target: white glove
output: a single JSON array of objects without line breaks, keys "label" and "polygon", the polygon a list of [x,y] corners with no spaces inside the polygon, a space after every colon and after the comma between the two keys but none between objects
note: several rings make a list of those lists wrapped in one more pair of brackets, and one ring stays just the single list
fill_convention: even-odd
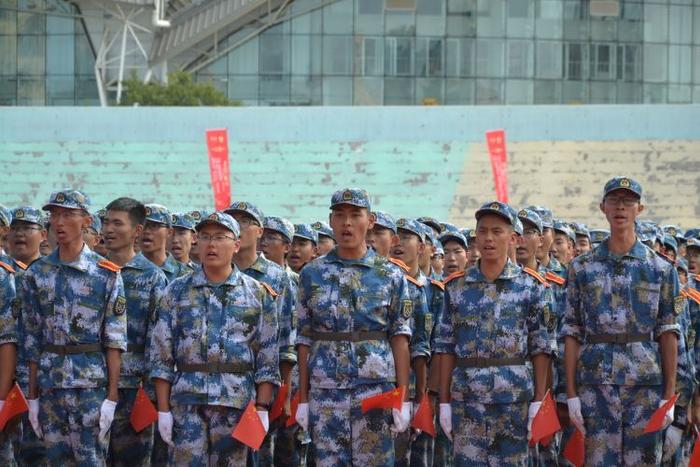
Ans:
[{"label": "white glove", "polygon": [[268,411],[262,411],[258,410],[257,413],[261,421],[266,433],[269,431],[269,420]]},{"label": "white glove", "polygon": [[164,442],[170,446],[174,446],[172,439],[173,417],[171,412],[158,412],[158,430],[161,437]]},{"label": "white glove", "polygon": [[663,455],[662,462],[669,462],[678,449],[681,443],[683,432],[682,430],[675,426],[670,426],[667,430],[663,447]]},{"label": "white glove", "polygon": [[295,416],[296,421],[299,425],[304,431],[308,431],[309,415],[309,403],[299,403],[297,409]]},{"label": "white glove", "polygon": [[[664,428],[668,426],[673,422],[675,413],[675,403],[666,413],[664,418],[663,425]],[[661,400],[659,407],[663,406],[664,404],[668,402],[668,400]]]},{"label": "white glove", "polygon": [[[413,403],[412,413],[412,417],[415,417],[419,409],[420,403]],[[422,430],[415,428],[417,429],[414,429],[416,436],[420,435],[422,432]],[[426,395],[422,396],[425,397],[429,397]]]},{"label": "white glove", "polygon": [[31,425],[36,435],[39,439],[43,439],[43,434],[39,422],[38,418],[39,410],[39,399],[28,399],[29,412],[28,417]]},{"label": "white glove", "polygon": [[568,408],[569,418],[572,424],[584,435],[586,434],[584,423],[581,411],[581,402],[579,397],[575,397],[567,399],[567,404]]},{"label": "white glove", "polygon": [[108,399],[105,399],[102,404],[100,410],[99,429],[100,427],[99,437],[99,441],[103,443],[108,442],[107,436],[114,418],[114,413],[118,402],[114,402]]},{"label": "white glove", "polygon": [[447,438],[452,442],[452,412],[450,403],[439,403],[439,419],[440,425]]},{"label": "white glove", "polygon": [[396,409],[392,409],[393,422],[395,423],[390,427],[391,431],[395,433],[401,433],[405,431],[409,427],[411,415],[412,402],[403,402],[400,410]]},{"label": "white glove", "polygon": [[528,442],[531,440],[532,434],[531,430],[533,421],[535,417],[541,406],[542,402],[540,401],[536,401],[530,403],[528,411],[527,434],[527,438]]}]

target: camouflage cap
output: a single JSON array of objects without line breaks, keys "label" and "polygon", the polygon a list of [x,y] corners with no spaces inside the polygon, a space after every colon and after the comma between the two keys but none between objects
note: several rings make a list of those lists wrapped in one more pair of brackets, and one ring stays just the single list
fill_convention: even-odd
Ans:
[{"label": "camouflage cap", "polygon": [[520,219],[516,216],[513,219],[513,226],[514,230],[517,235],[522,236],[524,235],[524,227]]},{"label": "camouflage cap", "polygon": [[670,235],[675,238],[677,242],[681,243],[685,243],[685,238],[683,230],[679,226],[673,225],[663,225],[662,229],[664,233]]},{"label": "camouflage cap", "polygon": [[543,228],[543,229],[548,228],[553,228],[553,215],[552,211],[548,208],[544,206],[536,205],[532,205],[525,208],[536,212],[540,216]]},{"label": "camouflage cap", "polygon": [[263,212],[259,208],[253,204],[249,202],[245,201],[236,201],[231,204],[229,208],[225,210],[226,213],[231,215],[236,212],[240,212],[245,213],[252,217],[257,223],[261,227],[263,226],[264,218]]},{"label": "camouflage cap", "polygon": [[107,216],[107,210],[105,209],[101,209],[97,211],[96,210],[95,214],[102,222]]},{"label": "camouflage cap", "polygon": [[469,228],[465,228],[460,230],[460,233],[464,236],[468,243],[473,242],[476,238],[476,230],[474,229]]},{"label": "camouflage cap", "polygon": [[325,236],[335,240],[332,228],[325,222],[321,221],[314,222],[312,226],[319,234],[319,236]]},{"label": "camouflage cap", "polygon": [[518,212],[518,217],[521,222],[527,222],[535,226],[541,235],[543,232],[543,226],[541,217],[535,211],[531,209],[526,208],[522,209]]},{"label": "camouflage cap", "polygon": [[46,217],[42,211],[31,206],[22,206],[17,208],[16,208],[11,211],[12,217],[12,224],[16,221],[20,221],[40,225],[43,227],[45,227]]},{"label": "camouflage cap", "polygon": [[440,235],[439,240],[443,245],[449,241],[455,241],[462,245],[466,249],[468,249],[468,245],[466,237],[462,233],[462,232],[457,229],[455,230],[451,229],[447,229]]},{"label": "camouflage cap", "polygon": [[90,228],[93,229],[98,235],[101,231],[102,227],[102,221],[97,212],[90,215],[91,219],[91,223]]},{"label": "camouflage cap", "polygon": [[145,204],[145,210],[146,214],[145,221],[152,222],[162,224],[171,227],[172,225],[172,219],[170,211],[163,205],[157,204],[151,203],[153,204]]},{"label": "camouflage cap", "polygon": [[688,273],[689,269],[688,261],[683,258],[678,258],[676,261],[676,268],[680,270],[682,270]]},{"label": "camouflage cap", "polygon": [[238,222],[230,215],[224,212],[218,211],[209,215],[203,219],[195,226],[195,230],[198,232],[205,226],[209,224],[214,224],[222,226],[232,232],[237,239],[240,234],[240,228]]},{"label": "camouflage cap", "polygon": [[686,240],[688,240],[694,238],[700,238],[700,228],[692,228],[687,230],[686,231],[684,236]]},{"label": "camouflage cap", "polygon": [[10,210],[4,206],[0,204],[0,227],[9,227],[12,221],[12,214]]},{"label": "camouflage cap", "polygon": [[421,223],[426,225],[434,229],[440,234],[443,230],[443,224],[441,223],[437,220],[431,217],[423,216],[424,217],[420,217],[416,220]]},{"label": "camouflage cap", "polygon": [[318,244],[318,232],[312,228],[310,224],[294,224],[294,237],[298,237],[304,239],[312,241],[314,244]]},{"label": "camouflage cap", "polygon": [[691,238],[687,240],[686,248],[696,248],[700,249],[700,239],[696,238]]},{"label": "camouflage cap", "polygon": [[493,201],[482,205],[475,213],[475,217],[478,221],[483,215],[490,214],[495,214],[506,220],[511,226],[515,227],[515,222],[517,218],[513,209],[507,204],[497,201]]},{"label": "camouflage cap", "polygon": [[426,224],[419,222],[418,223],[419,227],[423,229],[425,237],[425,241],[430,243],[432,246],[437,245],[438,241],[438,239],[436,235],[434,230],[429,226]]},{"label": "camouflage cap", "polygon": [[438,243],[435,247],[435,251],[433,255],[434,256],[439,255],[444,256],[444,249],[442,243],[443,242],[438,241]]},{"label": "camouflage cap", "polygon": [[370,195],[366,190],[359,188],[344,188],[333,193],[330,206],[331,209],[339,205],[346,204],[368,209],[371,211],[371,206]]},{"label": "camouflage cap", "polygon": [[604,192],[603,197],[607,196],[611,192],[619,189],[623,189],[631,192],[635,194],[641,198],[642,194],[642,188],[640,184],[636,181],[628,177],[616,176],[607,182],[604,187]]},{"label": "camouflage cap", "polygon": [[678,251],[678,244],[674,236],[667,234],[664,237],[663,241],[663,245],[666,247],[670,247],[677,255]]},{"label": "camouflage cap", "polygon": [[397,229],[396,220],[392,215],[383,211],[373,211],[376,218],[375,224],[390,230],[395,234],[397,233]]},{"label": "camouflage cap", "polygon": [[567,223],[560,220],[555,220],[553,226],[554,231],[558,233],[563,234],[570,238],[574,244],[576,241],[576,237],[574,232]]},{"label": "camouflage cap", "polygon": [[171,217],[172,223],[172,228],[177,228],[195,231],[195,226],[197,222],[191,215],[189,212],[182,212],[180,213],[173,213]]},{"label": "camouflage cap", "polygon": [[652,221],[639,220],[635,221],[635,232],[640,241],[645,242],[655,242],[657,239],[657,231],[656,226]]},{"label": "camouflage cap", "polygon": [[81,192],[76,190],[66,189],[61,191],[53,192],[50,197],[49,202],[42,207],[43,210],[50,210],[51,207],[60,207],[70,209],[78,209],[89,213],[90,202],[89,198]]},{"label": "camouflage cap", "polygon": [[425,226],[413,219],[405,218],[401,218],[396,221],[396,229],[404,230],[417,235],[421,243],[425,243],[426,233]]},{"label": "camouflage cap", "polygon": [[591,238],[590,233],[586,225],[582,223],[570,222],[572,223],[569,223],[570,228],[574,231],[575,235],[580,236],[584,236],[588,238],[590,240]]},{"label": "camouflage cap", "polygon": [[211,214],[211,212],[207,210],[192,210],[194,211],[189,211],[187,214],[194,220],[195,224],[207,217]]},{"label": "camouflage cap", "polygon": [[602,243],[606,239],[609,237],[610,233],[608,230],[604,229],[592,229],[588,232],[590,233],[591,242],[594,243]]},{"label": "camouflage cap", "polygon": [[264,229],[272,230],[281,234],[285,237],[287,241],[291,243],[295,231],[295,227],[288,219],[280,217],[270,216],[264,217],[263,225]]}]

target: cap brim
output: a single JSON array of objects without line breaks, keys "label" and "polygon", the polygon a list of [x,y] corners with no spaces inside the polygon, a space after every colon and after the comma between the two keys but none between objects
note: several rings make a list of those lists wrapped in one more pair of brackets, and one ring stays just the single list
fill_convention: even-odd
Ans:
[{"label": "cap brim", "polygon": [[642,194],[634,190],[630,187],[616,187],[614,188],[606,191],[604,195],[605,196],[615,191],[622,190],[629,192],[641,199]]},{"label": "cap brim", "polygon": [[238,236],[238,234],[227,225],[223,223],[213,219],[207,219],[200,221],[195,227],[195,231],[198,232],[206,225],[211,224],[218,225],[223,227]]},{"label": "cap brim", "polygon": [[52,203],[48,203],[42,207],[42,210],[46,211],[50,210],[51,207],[62,207],[60,208],[79,210],[87,212],[87,209],[79,207],[67,206],[62,204]]},{"label": "cap brim", "polygon": [[442,235],[438,239],[443,245],[449,241],[456,241],[461,244],[466,248],[468,248],[467,242],[466,238],[462,238],[458,236],[451,233],[446,233]]},{"label": "cap brim", "polygon": [[484,208],[477,211],[475,215],[477,222],[483,215],[492,214],[497,215],[504,219],[513,227],[513,223],[511,217],[499,210],[492,209],[488,208]]}]

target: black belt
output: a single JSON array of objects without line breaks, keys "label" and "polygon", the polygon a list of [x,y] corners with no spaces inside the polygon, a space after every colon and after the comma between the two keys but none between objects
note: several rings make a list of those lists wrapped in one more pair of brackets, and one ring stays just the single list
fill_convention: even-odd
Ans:
[{"label": "black belt", "polygon": [[305,337],[309,337],[315,340],[322,341],[336,341],[355,342],[373,340],[387,340],[387,335],[386,331],[352,331],[350,332],[311,332],[310,335],[305,335]]},{"label": "black belt", "polygon": [[136,353],[145,353],[145,345],[143,344],[128,344],[127,347],[127,352]]},{"label": "black belt", "polygon": [[637,342],[648,342],[653,341],[653,333],[622,333],[618,334],[604,334],[592,335],[585,337],[588,344],[599,344],[610,343],[623,344]]},{"label": "black belt", "polygon": [[177,371],[184,372],[194,372],[217,373],[246,373],[252,371],[253,369],[251,365],[246,363],[218,363],[184,364],[177,363]]},{"label": "black belt", "polygon": [[458,367],[471,368],[481,368],[516,365],[525,365],[527,361],[525,358],[518,357],[508,358],[482,358],[476,357],[474,358],[458,358],[456,363]]},{"label": "black belt", "polygon": [[85,353],[100,352],[104,351],[102,345],[96,343],[94,344],[63,345],[45,344],[43,348],[44,351],[61,355],[78,354]]}]

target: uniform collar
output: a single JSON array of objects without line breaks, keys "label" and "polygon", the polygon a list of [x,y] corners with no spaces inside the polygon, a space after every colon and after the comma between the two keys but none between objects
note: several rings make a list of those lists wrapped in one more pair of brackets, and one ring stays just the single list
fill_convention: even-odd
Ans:
[{"label": "uniform collar", "polygon": [[127,268],[140,270],[144,270],[148,268],[152,264],[140,251],[122,268]]},{"label": "uniform collar", "polygon": [[370,268],[374,266],[376,262],[377,256],[374,250],[368,247],[365,254],[362,258],[356,259],[344,259],[339,257],[337,253],[337,245],[325,256],[326,262],[341,263],[345,265],[356,265],[370,267]]},{"label": "uniform collar", "polygon": [[593,250],[593,256],[603,259],[607,258],[628,257],[640,260],[644,260],[647,255],[647,248],[637,237],[630,251],[622,255],[615,255],[609,252],[609,238],[601,243],[598,247]]},{"label": "uniform collar", "polygon": [[255,261],[245,270],[254,270],[264,274],[267,272],[268,266],[267,262],[268,260],[264,257],[262,253],[259,253]]},{"label": "uniform collar", "polygon": [[[520,274],[521,268],[508,259],[501,273],[496,280],[509,280],[516,277]],[[477,264],[467,270],[465,277],[465,282],[489,282],[480,269],[480,264],[481,260],[478,260]]]},{"label": "uniform collar", "polygon": [[173,274],[177,272],[177,262],[173,256],[169,253],[168,253],[165,261],[161,267],[162,270],[168,273],[173,273]]},{"label": "uniform collar", "polygon": [[[192,287],[200,287],[211,286],[210,282],[207,278],[203,267],[192,274]],[[240,273],[237,267],[234,264],[233,270],[229,276],[221,285],[225,285],[234,286],[239,282],[240,277]]]},{"label": "uniform collar", "polygon": [[56,266],[65,265],[84,272],[87,271],[91,262],[90,259],[97,255],[93,253],[85,243],[76,261],[72,263],[65,263],[60,260],[58,247],[49,255],[45,258],[47,262]]}]

